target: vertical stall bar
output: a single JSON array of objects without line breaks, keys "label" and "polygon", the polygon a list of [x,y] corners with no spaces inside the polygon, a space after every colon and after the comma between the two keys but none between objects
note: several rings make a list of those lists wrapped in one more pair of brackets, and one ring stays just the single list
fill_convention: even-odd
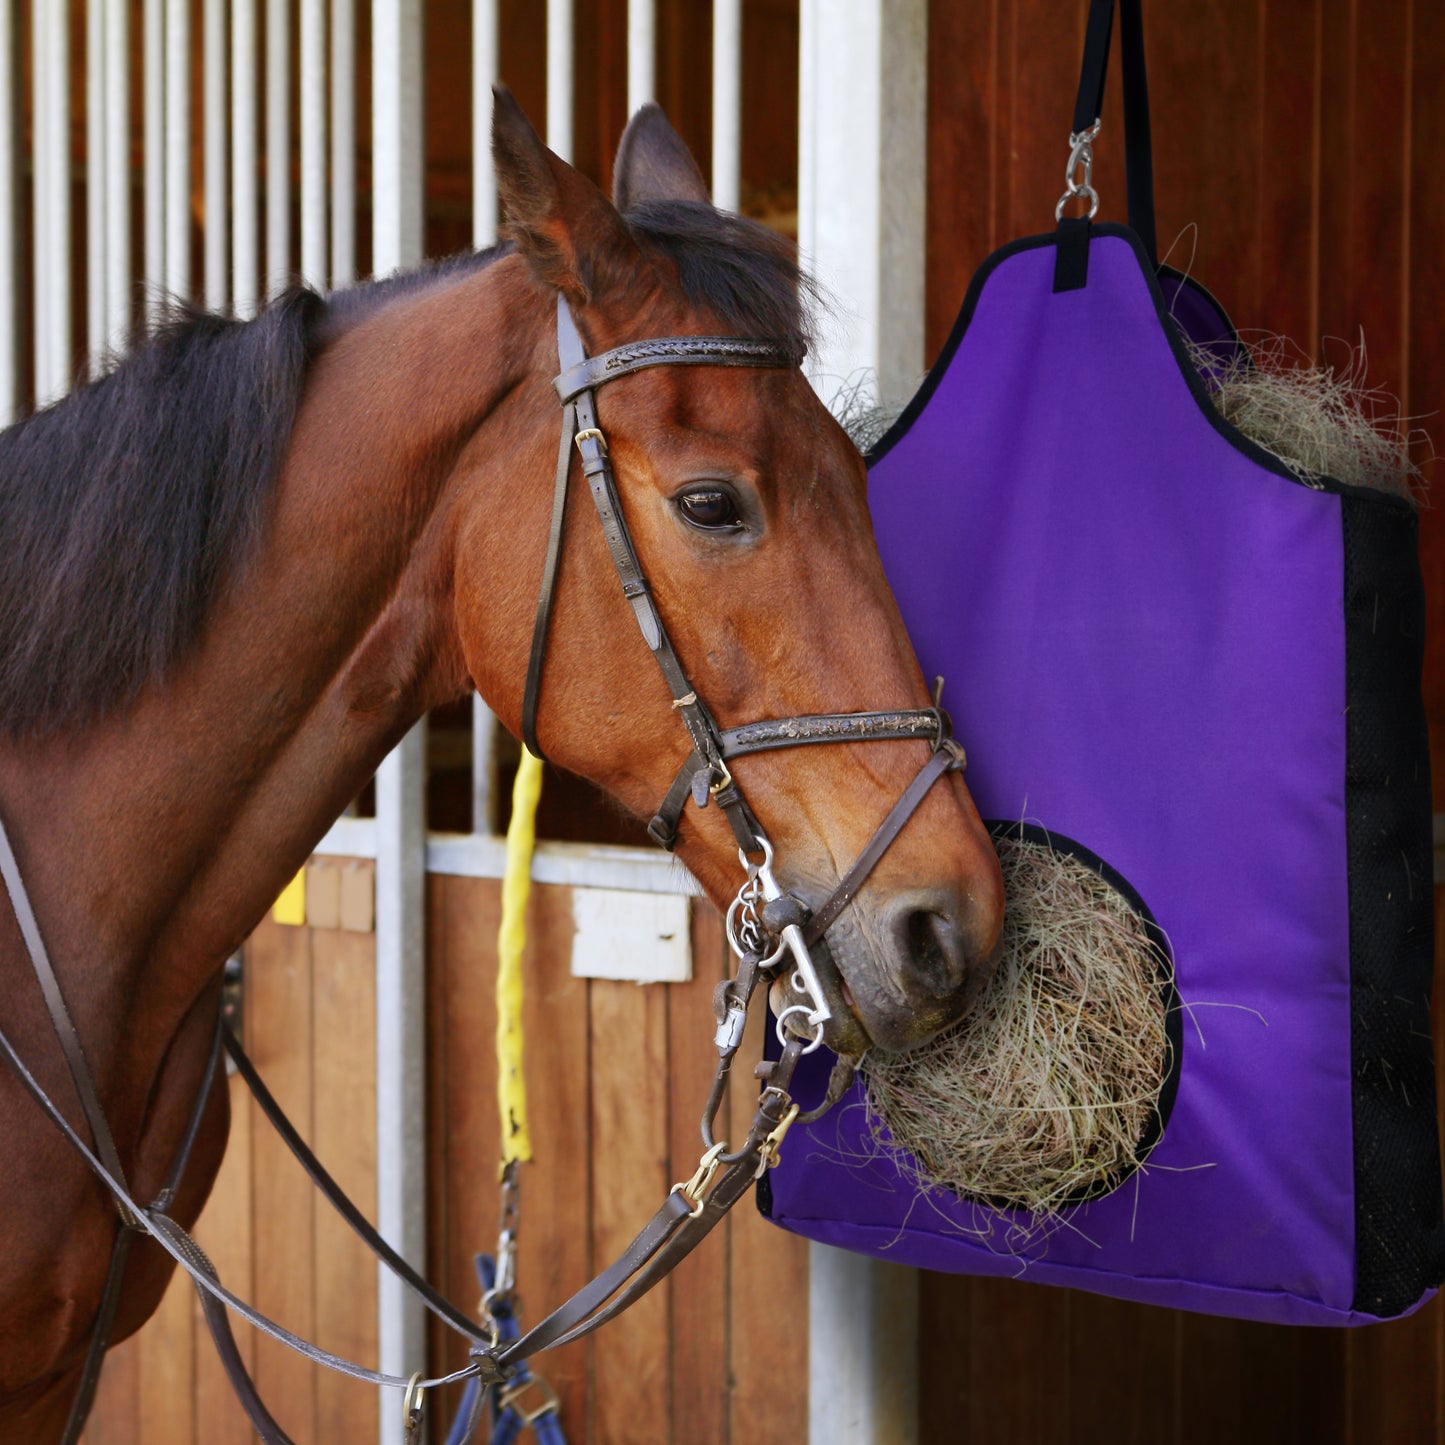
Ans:
[{"label": "vertical stall bar", "polygon": [[356,149],[355,0],[331,0],[331,286],[337,289],[351,286],[356,278],[356,203],[355,158]]},{"label": "vertical stall bar", "polygon": [[473,0],[473,40],[472,63],[473,89],[473,245],[480,250],[495,244],[497,233],[497,192],[490,146],[490,133],[493,105],[491,87],[500,75],[499,30],[499,0]]},{"label": "vertical stall bar", "polygon": [[259,304],[259,241],[257,113],[257,45],[256,0],[232,0],[231,76],[232,248],[234,309],[237,316],[247,318],[255,315]]},{"label": "vertical stall bar", "polygon": [[573,97],[574,48],[573,0],[547,0],[546,73],[547,77],[546,140],[549,147],[564,160],[571,162],[573,145],[574,116]]},{"label": "vertical stall bar", "polygon": [[374,275],[381,277],[419,262],[422,256],[422,185],[424,160],[422,142],[422,21],[420,0],[375,0],[372,19],[373,83]]},{"label": "vertical stall bar", "polygon": [[105,97],[106,67],[104,62],[105,0],[86,0],[85,17],[86,175],[86,320],[87,354],[91,376],[100,372],[106,346],[106,197],[104,157],[107,115]]},{"label": "vertical stall bar", "polygon": [[48,338],[45,260],[48,237],[49,207],[43,166],[48,118],[46,83],[48,75],[46,26],[39,23],[32,9],[31,42],[32,104],[31,133],[32,206],[31,215],[33,269],[32,302],[33,365],[37,407],[43,376],[47,374],[46,342]]},{"label": "vertical stall bar", "polygon": [[12,0],[0,0],[0,427],[16,421],[19,411],[18,355],[18,317],[16,289],[16,264],[18,213],[17,199],[18,185],[15,123],[18,101],[16,87],[19,71],[16,43],[16,17]]},{"label": "vertical stall bar", "polygon": [[[490,132],[493,104],[491,87],[500,76],[500,29],[498,0],[473,0],[473,40],[472,63],[473,91],[473,244],[478,250],[492,246],[497,240],[498,198],[490,146]],[[494,715],[479,695],[473,698],[472,721],[472,832],[486,835],[492,831],[493,755],[497,724]]]},{"label": "vertical stall bar", "polygon": [[265,97],[266,156],[266,295],[276,296],[287,287],[291,278],[290,239],[290,41],[288,0],[267,0],[266,17]]},{"label": "vertical stall bar", "polygon": [[[426,1239],[425,998],[424,910],[426,730],[424,721],[412,730],[383,763],[377,774],[376,965],[376,1034],[377,1222],[382,1235],[414,1265],[424,1268]],[[374,0],[372,13],[374,229],[374,274],[384,276],[421,260],[423,211],[422,80],[422,16],[420,0]],[[378,1267],[379,1360],[382,1369],[402,1376],[425,1366],[425,1319],[421,1306],[388,1270]],[[378,1436],[382,1445],[402,1445],[403,1421],[395,1393],[382,1391]]]},{"label": "vertical stall bar", "polygon": [[143,76],[143,267],[147,313],[153,318],[163,307],[166,281],[165,138],[165,75],[164,58],[165,24],[164,0],[144,0],[142,20]]},{"label": "vertical stall bar", "polygon": [[628,0],[627,18],[628,30],[628,112],[631,116],[643,105],[655,99],[656,0]]},{"label": "vertical stall bar", "polygon": [[326,144],[327,108],[325,36],[326,0],[300,0],[299,60],[300,80],[300,245],[301,275],[305,283],[323,294],[327,289],[327,187]]},{"label": "vertical stall bar", "polygon": [[[802,0],[800,10],[799,247],[825,289],[848,300],[850,314],[833,324],[810,368],[815,386],[828,401],[845,379],[861,369],[875,376],[880,400],[891,401],[911,392],[922,370],[927,0]],[[844,1438],[859,1445],[917,1442],[917,1273],[813,1243],[809,1249],[809,1442],[826,1445]]]},{"label": "vertical stall bar", "polygon": [[70,218],[69,54],[68,7],[60,4],[36,5],[33,15],[35,102],[34,131],[35,175],[36,405],[43,406],[60,398],[68,390],[71,374]]},{"label": "vertical stall bar", "polygon": [[191,297],[190,137],[191,117],[190,54],[190,0],[167,0],[165,44],[165,205],[166,291],[178,301]]},{"label": "vertical stall bar", "polygon": [[713,0],[712,140],[712,190],[714,204],[723,210],[738,211],[740,204],[741,138],[741,61],[742,9],[741,0]]},{"label": "vertical stall bar", "polygon": [[105,130],[104,153],[106,234],[105,311],[106,347],[117,358],[126,351],[131,337],[133,293],[131,230],[131,161],[129,11],[128,0],[105,0]]},{"label": "vertical stall bar", "polygon": [[203,25],[203,96],[204,240],[204,299],[208,310],[223,311],[229,300],[229,210],[226,121],[227,117],[226,0],[204,0]]}]

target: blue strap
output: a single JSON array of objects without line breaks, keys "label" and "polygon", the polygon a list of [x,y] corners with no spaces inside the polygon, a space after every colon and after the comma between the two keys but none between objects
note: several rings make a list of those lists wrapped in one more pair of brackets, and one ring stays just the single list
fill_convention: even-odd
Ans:
[{"label": "blue strap", "polygon": [[[520,1412],[510,1405],[498,1411],[497,1406],[502,1387],[493,1385],[491,1403],[493,1423],[488,1445],[512,1445],[528,1423]],[[461,1403],[446,1439],[446,1445],[468,1445],[472,1435],[471,1423],[476,1412],[478,1381],[472,1379],[467,1382]],[[538,1445],[568,1445],[557,1412],[549,1406],[530,1422]],[[500,1342],[508,1343],[517,1340],[521,1334],[519,1323],[509,1303],[497,1302],[493,1311]],[[495,1279],[495,1262],[490,1255],[477,1255],[474,1261],[483,1292],[492,1289]],[[519,1361],[508,1384],[510,1389],[525,1384],[533,1378],[527,1361]]]}]

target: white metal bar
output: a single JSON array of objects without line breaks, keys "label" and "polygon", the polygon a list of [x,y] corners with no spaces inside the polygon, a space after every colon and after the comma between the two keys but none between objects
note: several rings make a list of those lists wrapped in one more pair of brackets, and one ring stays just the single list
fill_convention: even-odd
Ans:
[{"label": "white metal bar", "polygon": [[[802,0],[800,8],[799,238],[804,257],[826,289],[850,309],[823,339],[810,372],[825,401],[860,368],[875,374],[880,401],[897,401],[914,387],[922,368],[927,0]],[[895,1445],[917,1442],[917,1285],[912,1271],[814,1244],[809,1247],[809,1445]]]},{"label": "white metal bar", "polygon": [[372,22],[373,84],[374,274],[379,277],[418,263],[422,256],[422,17],[420,0],[374,0]]},{"label": "white metal bar", "polygon": [[99,375],[106,349],[106,288],[107,270],[106,181],[104,161],[107,114],[105,91],[107,68],[105,64],[105,0],[86,0],[85,17],[86,172],[86,319],[87,353],[91,375]]},{"label": "white metal bar", "polygon": [[60,4],[36,5],[33,15],[35,98],[35,176],[36,402],[39,407],[59,399],[68,389],[71,377],[70,207],[69,60],[68,7]]},{"label": "white metal bar", "polygon": [[291,280],[290,225],[291,128],[289,0],[267,0],[266,17],[265,98],[266,152],[266,294],[273,297],[285,289]]},{"label": "white metal bar", "polygon": [[166,281],[165,136],[165,72],[164,55],[165,23],[164,0],[144,0],[142,24],[143,32],[143,167],[144,278],[147,311],[153,318],[163,307]]},{"label": "white metal bar", "polygon": [[15,126],[17,109],[16,85],[19,75],[13,0],[0,0],[0,425],[8,425],[17,418],[19,406],[18,364],[18,338],[19,320],[16,289],[16,260],[18,217],[18,173]]},{"label": "white metal bar", "polygon": [[[701,887],[682,863],[653,849],[552,841],[537,842],[531,876],[539,883],[701,897]],[[505,838],[493,836],[439,832],[426,834],[425,859],[427,874],[500,880],[505,872]],[[373,859],[378,856],[378,823],[371,818],[341,817],[313,850],[320,855]]]},{"label": "white metal bar", "polygon": [[354,0],[331,0],[331,286],[338,290],[352,285],[356,277],[356,212],[355,175],[356,130],[355,29]]},{"label": "white metal bar", "polygon": [[257,45],[256,0],[232,0],[231,86],[232,228],[233,297],[236,316],[245,318],[255,315],[259,302],[259,224],[257,162]]},{"label": "white metal bar", "polygon": [[128,0],[105,0],[105,135],[104,152],[106,232],[105,327],[107,349],[116,357],[124,353],[131,339],[132,300],[130,66]]},{"label": "white metal bar", "polygon": [[227,114],[227,29],[226,0],[204,0],[203,24],[204,299],[208,310],[223,311],[228,303],[230,288],[229,204]]},{"label": "white metal bar", "polygon": [[809,1445],[918,1445],[918,1271],[819,1244],[809,1244]]},{"label": "white metal bar", "polygon": [[497,720],[479,694],[473,697],[472,722],[472,834],[486,836],[493,834],[495,776],[495,744],[498,732]]},{"label": "white metal bar", "polygon": [[547,78],[546,127],[546,143],[557,155],[570,163],[573,149],[574,114],[573,93],[574,58],[574,33],[573,0],[547,0],[546,74]]},{"label": "white metal bar", "polygon": [[190,142],[191,138],[190,34],[190,0],[167,0],[165,44],[165,178],[166,290],[175,299],[189,299],[191,292]]},{"label": "white metal bar", "polygon": [[[378,1228],[397,1250],[419,1267],[425,1260],[425,1036],[424,881],[425,723],[413,729],[382,765],[377,774],[377,1168]],[[379,277],[419,262],[422,252],[422,16],[420,0],[372,0],[373,269]],[[388,1269],[378,1267],[379,1360],[381,1369],[403,1375],[422,1367],[427,1354],[423,1308]],[[402,1420],[391,1395],[384,1391],[378,1431],[382,1445],[400,1445]]]},{"label": "white metal bar", "polygon": [[[490,145],[493,99],[491,87],[500,76],[500,23],[499,0],[472,0],[473,35],[472,62],[473,105],[473,246],[479,250],[492,246],[497,240],[498,196]],[[472,723],[473,834],[487,835],[491,830],[494,771],[493,754],[497,725],[494,715],[479,695],[473,698]]]},{"label": "white metal bar", "polygon": [[493,105],[491,87],[500,75],[499,18],[499,0],[473,0],[473,244],[478,249],[488,248],[496,242],[498,199],[490,146],[490,133]]},{"label": "white metal bar", "polygon": [[742,0],[713,0],[712,187],[714,204],[723,210],[738,211],[740,204],[741,150],[741,70]]},{"label": "white metal bar", "polygon": [[[376,778],[376,1042],[377,1228],[393,1247],[417,1267],[424,1267],[426,1238],[425,1074],[424,821],[426,728],[424,722],[413,729],[383,763]],[[425,1315],[418,1300],[385,1266],[378,1266],[379,1368],[402,1376],[423,1368],[426,1357]],[[393,1392],[383,1390],[379,1424],[379,1445],[399,1445],[405,1435]]]},{"label": "white metal bar", "polygon": [[926,155],[926,0],[802,0],[800,15],[799,238],[801,253],[827,289],[845,303],[810,360],[809,373],[826,401],[859,370],[874,372],[880,402],[899,402],[912,393],[923,369],[924,230]]},{"label": "white metal bar", "polygon": [[655,99],[656,79],[656,0],[628,0],[627,18],[628,34],[628,114],[633,115],[643,105]]},{"label": "white metal bar", "polygon": [[300,241],[302,281],[323,294],[327,289],[327,191],[326,138],[328,99],[326,85],[326,0],[300,0],[299,64],[300,68]]}]

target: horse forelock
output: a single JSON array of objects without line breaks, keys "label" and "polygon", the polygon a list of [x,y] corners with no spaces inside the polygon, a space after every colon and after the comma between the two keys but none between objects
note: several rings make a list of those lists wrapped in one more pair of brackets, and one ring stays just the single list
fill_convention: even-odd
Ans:
[{"label": "horse forelock", "polygon": [[690,200],[641,203],[624,216],[641,248],[670,260],[688,306],[715,317],[731,330],[780,342],[795,355],[802,356],[813,346],[816,314],[821,308],[820,289],[800,265],[795,246],[784,236],[751,219]]}]

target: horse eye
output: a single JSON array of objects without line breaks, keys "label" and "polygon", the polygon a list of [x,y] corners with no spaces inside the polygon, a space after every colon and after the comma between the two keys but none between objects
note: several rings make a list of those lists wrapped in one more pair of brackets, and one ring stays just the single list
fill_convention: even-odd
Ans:
[{"label": "horse eye", "polygon": [[688,522],[699,528],[709,530],[734,530],[743,525],[735,500],[729,491],[715,487],[699,487],[682,494],[676,502]]}]

